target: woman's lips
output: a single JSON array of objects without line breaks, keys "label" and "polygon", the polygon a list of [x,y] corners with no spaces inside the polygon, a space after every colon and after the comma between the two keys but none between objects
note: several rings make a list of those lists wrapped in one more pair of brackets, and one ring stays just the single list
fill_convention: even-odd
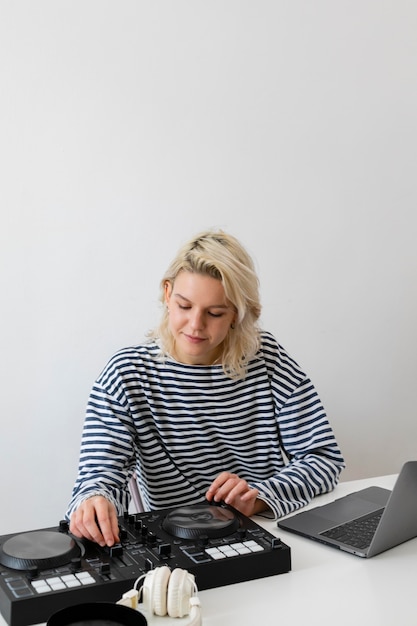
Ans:
[{"label": "woman's lips", "polygon": [[201,343],[205,341],[205,339],[201,337],[190,336],[190,335],[185,334],[186,339],[191,343],[197,344]]}]

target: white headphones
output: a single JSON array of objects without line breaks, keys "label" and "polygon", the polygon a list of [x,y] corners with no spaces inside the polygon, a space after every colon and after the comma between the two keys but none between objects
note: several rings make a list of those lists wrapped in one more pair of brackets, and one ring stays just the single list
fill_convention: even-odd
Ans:
[{"label": "white headphones", "polygon": [[[190,619],[186,626],[201,626],[201,615],[200,602],[196,594],[198,590],[195,581],[195,577],[186,570],[177,568],[172,571],[166,566],[162,566],[151,570],[145,575],[143,585],[141,589],[143,606],[145,610],[152,614],[159,616],[182,617],[189,615]],[[142,579],[138,579],[137,583]]]}]

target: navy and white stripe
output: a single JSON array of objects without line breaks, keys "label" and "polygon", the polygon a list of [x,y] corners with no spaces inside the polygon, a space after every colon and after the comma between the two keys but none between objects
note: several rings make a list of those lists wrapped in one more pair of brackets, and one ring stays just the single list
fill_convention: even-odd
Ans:
[{"label": "navy and white stripe", "polygon": [[136,470],[146,509],[154,509],[202,502],[208,486],[221,471],[234,472],[260,490],[260,498],[267,502],[277,518],[306,504],[316,495],[329,491],[336,485],[344,461],[319,398],[311,382],[271,334],[264,332],[260,352],[250,363],[247,378],[237,381],[226,377],[221,366],[196,366],[180,364],[172,360],[161,361],[157,344],[151,343],[121,350],[111,359],[93,387],[88,404],[82,440],[78,475],[67,516],[86,498],[96,494],[104,495],[114,502],[120,515],[127,509],[129,499],[127,480]]}]

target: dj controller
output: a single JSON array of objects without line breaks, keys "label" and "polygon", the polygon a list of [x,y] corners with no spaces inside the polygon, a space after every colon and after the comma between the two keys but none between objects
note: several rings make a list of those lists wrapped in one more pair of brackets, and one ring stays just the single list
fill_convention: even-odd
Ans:
[{"label": "dj controller", "polygon": [[137,579],[156,567],[167,565],[172,569],[179,567],[195,575],[198,591],[288,572],[291,568],[290,548],[251,519],[226,506],[205,504],[127,515],[119,517],[120,543],[110,548],[103,548],[87,540],[79,540],[70,534],[67,522],[61,521],[58,527],[31,531],[0,537],[0,611],[10,626],[24,626],[47,621],[52,614],[65,607],[86,602],[116,602],[132,587]]}]

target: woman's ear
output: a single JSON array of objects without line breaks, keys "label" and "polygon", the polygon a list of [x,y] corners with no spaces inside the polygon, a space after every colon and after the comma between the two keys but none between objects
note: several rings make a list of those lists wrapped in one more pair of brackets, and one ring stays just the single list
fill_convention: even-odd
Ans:
[{"label": "woman's ear", "polygon": [[171,295],[172,291],[172,287],[171,283],[167,280],[164,285],[165,297],[165,301],[166,305],[168,305]]}]

